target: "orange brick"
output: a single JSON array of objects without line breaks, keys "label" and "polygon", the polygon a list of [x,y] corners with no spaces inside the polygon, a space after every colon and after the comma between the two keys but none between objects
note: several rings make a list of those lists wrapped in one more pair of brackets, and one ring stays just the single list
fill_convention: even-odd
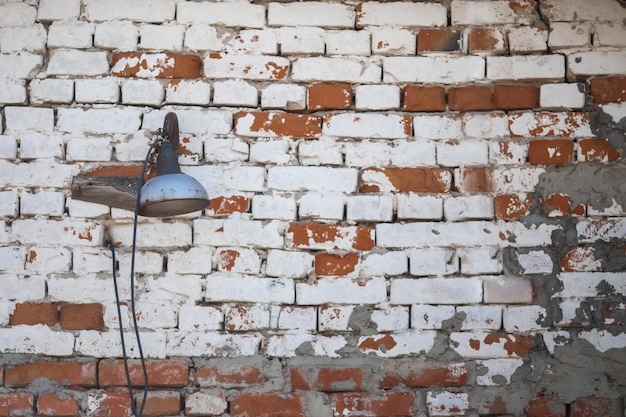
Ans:
[{"label": "orange brick", "polygon": [[147,54],[138,52],[125,52],[123,53],[115,53],[112,57],[112,68],[111,75],[119,77],[138,77],[161,78],[194,79],[199,78],[201,71],[201,60],[199,56],[191,55],[164,53]]},{"label": "orange brick", "polygon": [[359,257],[357,253],[339,254],[321,253],[315,256],[315,271],[318,276],[345,276],[355,271],[357,265],[359,261]]},{"label": "orange brick", "polygon": [[611,417],[619,414],[618,407],[613,407],[612,401],[607,399],[594,397],[589,397],[585,398],[579,398],[571,404],[569,416],[574,417]]},{"label": "orange brick", "polygon": [[300,395],[294,393],[288,394],[267,392],[263,393],[244,392],[237,394],[231,402],[230,411],[230,416],[253,417],[307,417],[302,402]]},{"label": "orange brick", "polygon": [[[186,361],[180,360],[148,360],[146,363],[149,385],[153,387],[183,387],[188,385],[189,367]],[[114,386],[127,386],[123,360],[102,360],[99,365],[98,372],[98,377],[99,385],[103,387]],[[139,360],[129,360],[129,370],[132,386],[144,386],[144,379],[141,364]]]},{"label": "orange brick", "polygon": [[503,54],[508,51],[508,47],[506,39],[502,31],[491,28],[475,28],[470,30],[468,38],[469,53],[474,54],[486,53],[494,55],[497,54]]},{"label": "orange brick", "polygon": [[415,393],[402,393],[390,392],[378,395],[374,395],[362,393],[353,393],[337,394],[331,395],[331,401],[334,405],[337,415],[356,415],[379,416],[414,416],[414,409]]},{"label": "orange brick", "polygon": [[572,162],[574,158],[574,145],[573,141],[565,139],[557,139],[555,140],[537,140],[529,142],[529,154],[528,158],[531,165],[553,165],[560,166]]},{"label": "orange brick", "polygon": [[493,168],[489,167],[461,167],[460,170],[461,181],[460,190],[468,192],[490,192],[494,191],[493,174]]},{"label": "orange brick", "polygon": [[451,29],[422,29],[418,34],[417,39],[418,53],[421,54],[431,52],[460,52],[462,44],[462,35],[459,30]]},{"label": "orange brick", "polygon": [[540,89],[535,86],[500,85],[495,85],[493,92],[495,109],[504,110],[516,110],[533,109],[539,107]]},{"label": "orange brick", "polygon": [[327,224],[303,223],[298,223],[289,225],[287,233],[292,235],[292,239],[294,247],[304,248],[327,243],[332,246],[336,242],[347,238],[350,239],[350,247],[355,250],[368,251],[373,249],[375,243],[373,237],[374,231],[371,227],[358,226],[354,227],[350,226],[339,226]]},{"label": "orange brick", "polygon": [[19,365],[5,369],[5,385],[8,387],[24,387],[30,384],[37,378],[45,378],[67,386],[74,386],[93,387],[97,385],[96,371],[97,365],[95,361],[83,362],[60,362],[40,361]]},{"label": "orange brick", "polygon": [[494,210],[496,219],[501,220],[514,220],[529,214],[529,209],[532,202],[531,197],[526,197],[522,200],[519,195],[500,195],[495,197],[494,198]]},{"label": "orange brick", "polygon": [[448,105],[450,110],[457,111],[475,111],[490,110],[494,108],[492,93],[490,87],[476,86],[469,86],[465,87],[453,87],[448,90]]},{"label": "orange brick", "polygon": [[363,371],[358,368],[332,368],[324,367],[320,368],[314,367],[303,367],[295,368],[290,368],[290,378],[292,390],[315,390],[328,392],[351,391],[359,391],[362,389],[363,377]]},{"label": "orange brick", "polygon": [[48,326],[53,326],[57,324],[59,318],[58,307],[56,304],[46,303],[41,303],[25,302],[16,304],[11,319],[11,325],[29,325],[44,324]]},{"label": "orange brick", "polygon": [[197,369],[195,376],[195,381],[199,386],[206,387],[218,386],[226,388],[236,388],[262,384],[268,381],[267,378],[258,367],[242,364],[233,364],[224,363],[213,366],[203,366]]},{"label": "orange brick", "polygon": [[386,374],[380,383],[380,388],[385,389],[392,389],[397,387],[403,385],[409,388],[422,388],[434,386],[454,387],[466,385],[468,380],[468,372],[465,364],[455,364],[436,366],[424,366],[423,364],[412,361],[404,361],[396,364],[390,372]]},{"label": "orange brick", "polygon": [[541,202],[545,209],[547,217],[556,217],[564,215],[575,215],[582,216],[585,214],[586,210],[584,205],[578,205],[572,208],[569,196],[565,194],[556,193],[543,198]]},{"label": "orange brick", "polygon": [[566,417],[566,407],[564,402],[558,399],[546,397],[538,397],[531,400],[528,406],[525,410],[527,417]]},{"label": "orange brick", "polygon": [[67,330],[104,330],[104,321],[103,317],[104,311],[103,305],[99,303],[90,303],[88,304],[65,304],[60,307],[60,324],[62,329]]},{"label": "orange brick", "polygon": [[591,161],[606,162],[610,162],[615,161],[621,158],[621,154],[620,151],[612,146],[609,140],[605,139],[582,139],[578,141],[580,152],[584,161],[591,162]]},{"label": "orange brick", "polygon": [[603,104],[615,102],[622,102],[626,101],[626,77],[605,77],[601,78],[595,78],[590,81],[590,93],[595,104]]},{"label": "orange brick", "polygon": [[364,170],[361,175],[359,187],[361,193],[368,193],[372,192],[376,193],[381,191],[379,185],[371,182],[364,178],[369,173],[384,174],[392,188],[392,191],[399,192],[447,193],[451,192],[452,184],[452,171],[448,169],[436,168],[392,168],[369,168]]},{"label": "orange brick", "polygon": [[7,417],[27,415],[33,415],[34,398],[32,394],[23,392],[7,392],[5,393],[0,393],[0,417]]},{"label": "orange brick", "polygon": [[209,205],[206,210],[208,215],[221,216],[229,215],[235,213],[243,213],[248,211],[250,206],[250,199],[244,196],[218,196],[216,197],[211,197]]},{"label": "orange brick", "polygon": [[311,110],[329,110],[348,109],[352,107],[353,99],[353,95],[351,85],[346,83],[327,83],[323,84],[319,84],[308,87],[307,108]]},{"label": "orange brick", "polygon": [[[240,112],[235,114],[234,119],[234,132],[245,136],[248,134],[261,135],[265,134],[274,135],[281,137],[308,138],[313,138],[318,137],[321,133],[322,117],[314,115],[270,112]],[[253,121],[248,127],[248,123],[242,123],[242,119],[247,119],[253,117]]]},{"label": "orange brick", "polygon": [[78,405],[75,399],[71,394],[63,393],[60,395],[57,393],[50,393],[48,394],[40,395],[37,401],[37,415],[40,416],[68,417],[79,416]]},{"label": "orange brick", "polygon": [[96,168],[90,170],[83,173],[83,175],[90,176],[116,176],[133,177],[137,177],[141,175],[142,171],[142,165],[107,165]]},{"label": "orange brick", "polygon": [[[167,391],[156,392],[152,391],[148,393],[142,415],[150,417],[159,416],[168,416],[179,415],[181,408],[181,402],[180,393],[177,392]],[[142,405],[143,396],[141,398],[137,400],[137,409],[139,410]]]},{"label": "orange brick", "polygon": [[432,87],[406,86],[403,91],[402,108],[404,111],[425,112],[440,112],[446,110],[446,95],[444,87]]}]

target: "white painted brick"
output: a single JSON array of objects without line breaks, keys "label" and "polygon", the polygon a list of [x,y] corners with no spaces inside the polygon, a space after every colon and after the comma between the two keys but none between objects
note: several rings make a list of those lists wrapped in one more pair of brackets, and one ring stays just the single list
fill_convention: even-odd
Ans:
[{"label": "white painted brick", "polygon": [[51,132],[54,127],[54,111],[52,108],[26,107],[10,107],[8,106],[4,108],[4,113],[7,132],[16,131],[26,131],[31,130],[47,132]]},{"label": "white painted brick", "polygon": [[528,144],[523,142],[513,141],[491,141],[489,144],[489,163],[496,165],[518,165],[523,163],[526,161],[528,153]]},{"label": "white painted brick", "polygon": [[214,86],[213,103],[216,105],[235,106],[256,107],[258,103],[258,91],[254,86],[243,80],[227,80],[225,81],[215,81]]},{"label": "white painted brick", "polygon": [[185,412],[189,415],[221,415],[227,411],[228,404],[224,395],[218,395],[207,392],[198,391],[185,395]]},{"label": "white painted brick", "polygon": [[145,24],[140,27],[139,34],[140,39],[139,48],[147,50],[162,50],[177,51],[182,49],[185,30],[185,26],[181,25],[175,25],[171,24],[165,25]]},{"label": "white painted brick", "polygon": [[596,297],[601,295],[598,289],[601,284],[606,284],[611,286],[615,289],[615,293],[619,293],[624,294],[626,290],[626,281],[624,281],[624,273],[602,272],[561,272],[558,276],[563,285],[562,289],[553,295],[553,297],[567,298],[570,297]]},{"label": "white painted brick", "polygon": [[139,32],[138,27],[129,21],[105,21],[96,23],[94,31],[94,45],[99,48],[116,50],[121,51],[133,51],[137,49]]},{"label": "white painted brick", "polygon": [[552,272],[553,268],[553,261],[549,254],[544,250],[532,250],[525,253],[517,253],[517,260],[524,274],[548,274]]},{"label": "white painted brick", "polygon": [[284,222],[276,221],[265,222],[231,218],[232,219],[218,220],[200,219],[194,220],[193,226],[194,230],[194,244],[199,245],[254,247],[283,248],[283,238],[282,234],[285,226]]},{"label": "white painted brick", "polygon": [[467,139],[469,140],[440,142],[436,144],[437,162],[440,166],[448,167],[486,165],[488,162],[488,142],[483,140]]},{"label": "white painted brick", "polygon": [[40,160],[36,162],[28,163],[23,163],[16,165],[0,160],[0,172],[4,173],[8,179],[6,185],[30,187],[51,187],[64,188],[69,186],[72,177],[78,174],[79,167],[75,165],[59,164],[52,160]]},{"label": "white painted brick", "polygon": [[174,19],[176,9],[174,0],[139,0],[129,4],[124,0],[112,0],[108,1],[96,0],[84,0],[83,4],[85,8],[84,12],[86,17],[90,21],[119,20],[123,19],[140,22],[162,22]]},{"label": "white painted brick", "polygon": [[431,3],[415,3],[403,1],[389,3],[373,1],[360,4],[359,12],[357,21],[358,26],[395,26],[418,27],[443,26],[447,26],[447,11],[445,6],[441,4]]},{"label": "white painted brick", "polygon": [[355,108],[362,110],[377,110],[396,109],[400,107],[400,90],[399,86],[393,85],[361,85],[355,87]]},{"label": "white painted brick", "polygon": [[75,221],[64,219],[59,221],[55,220],[17,219],[12,223],[12,235],[15,240],[21,243],[26,244],[56,245],[71,246],[100,246],[103,239],[104,229],[103,225],[97,222],[83,221]]},{"label": "white painted brick", "polygon": [[[237,191],[264,191],[265,170],[263,167],[253,166],[239,166],[233,165],[232,167],[226,168],[221,172],[223,184],[226,189]],[[186,172],[190,174],[196,172],[189,169]],[[193,175],[194,177],[199,178],[200,176]]]},{"label": "white painted brick", "polygon": [[365,256],[361,263],[361,269],[365,276],[392,276],[404,274],[408,272],[408,258],[406,253],[401,251],[389,251],[391,252],[379,253],[371,253]]},{"label": "white painted brick", "polygon": [[330,81],[360,83],[378,83],[381,79],[381,67],[375,64],[358,57],[302,57],[294,61],[292,65],[291,77],[293,82],[309,82]]},{"label": "white painted brick", "polygon": [[441,248],[425,248],[423,249],[410,249],[409,256],[410,274],[415,276],[444,275],[449,275],[458,272],[459,268],[459,261],[458,256],[454,250]]},{"label": "white painted brick", "polygon": [[482,279],[478,278],[453,278],[449,277],[446,278],[396,279],[392,281],[390,289],[390,301],[394,304],[423,304],[427,303],[440,304],[465,304],[478,303],[482,302],[483,295],[482,286]]},{"label": "white painted brick", "polygon": [[436,165],[436,143],[428,140],[398,140],[393,142],[395,146],[391,149],[390,155],[391,157],[391,165],[401,167],[431,166]]},{"label": "white painted brick", "polygon": [[[110,329],[112,330],[106,331],[84,330],[79,332],[75,340],[74,355],[92,356],[98,358],[102,358],[117,357],[122,350],[119,331]],[[141,344],[143,353],[146,358],[165,358],[166,333],[152,332],[147,331],[140,333]],[[139,350],[134,332],[124,332],[125,346],[128,357],[133,358],[139,358]]]},{"label": "white painted brick", "polygon": [[[110,303],[115,302],[115,296],[113,283],[110,278],[100,278],[94,274],[85,274],[77,278],[71,278],[60,275],[53,275],[48,277],[47,282],[47,294],[51,301],[56,301],[82,303],[94,302],[97,303]],[[119,279],[118,284],[120,299],[129,300],[130,288],[129,283],[125,280]]]},{"label": "white painted brick", "polygon": [[255,195],[252,199],[252,214],[253,218],[258,219],[294,220],[296,217],[296,203],[293,197],[289,197],[277,195],[276,196],[264,195]]},{"label": "white painted brick", "polygon": [[626,345],[626,336],[622,333],[615,335],[606,330],[591,329],[590,331],[584,331],[579,334],[579,337],[587,341],[599,352],[605,352],[611,349],[623,349]]},{"label": "white painted brick", "polygon": [[411,30],[382,27],[371,29],[372,43],[371,49],[373,54],[390,56],[397,55],[416,55],[416,36]]},{"label": "white painted brick", "polygon": [[[381,334],[370,336],[361,336],[358,341],[358,347],[361,352],[368,354],[373,352],[376,356],[389,358],[398,357],[409,355],[418,355],[429,351],[433,348],[436,334],[434,331],[409,330],[407,331],[390,334]],[[388,341],[390,346],[385,346]]]},{"label": "white painted brick", "polygon": [[112,158],[112,146],[108,138],[82,137],[77,138],[72,138],[67,141],[66,150],[66,161],[110,161]]},{"label": "white painted brick", "polygon": [[75,100],[79,103],[118,103],[120,96],[120,88],[119,81],[113,78],[104,78],[100,79],[77,79],[75,82]]},{"label": "white painted brick", "polygon": [[584,0],[571,0],[566,2],[555,0],[547,0],[542,6],[542,11],[550,22],[559,21],[575,21],[584,20],[582,21],[596,20],[604,22],[613,20],[620,21],[626,18],[626,12],[620,4],[610,0],[598,0],[594,3],[590,3]]},{"label": "white painted brick", "polygon": [[31,81],[29,85],[30,99],[32,103],[36,104],[59,103],[71,103],[74,95],[74,83],[72,80],[54,79],[36,79]]},{"label": "white painted brick", "polygon": [[106,52],[96,51],[64,50],[58,50],[51,53],[47,69],[47,75],[58,75],[91,76],[106,75],[109,71],[109,64]]},{"label": "white painted brick", "polygon": [[607,75],[616,74],[624,74],[623,68],[626,64],[626,55],[619,51],[589,51],[568,55],[567,60],[567,74],[572,77],[581,76]]},{"label": "white painted brick", "polygon": [[474,305],[472,306],[462,306],[456,307],[457,314],[461,313],[465,315],[465,317],[461,326],[461,330],[500,330],[502,323],[502,306],[480,305]]},{"label": "white painted brick", "polygon": [[519,113],[509,114],[509,126],[511,135],[524,137],[543,136],[587,137],[593,136],[587,114],[583,112],[521,112]]},{"label": "white painted brick", "polygon": [[492,358],[519,358],[520,356],[516,350],[512,350],[508,348],[510,343],[520,343],[516,341],[520,336],[516,335],[506,334],[500,335],[496,333],[491,333],[478,331],[476,332],[454,332],[450,334],[450,347],[460,355],[465,358],[487,359]]},{"label": "white painted brick", "polygon": [[257,53],[269,55],[278,55],[278,43],[275,31],[270,29],[245,29],[240,31],[227,42],[224,49],[229,53]]},{"label": "white painted brick", "polygon": [[37,21],[43,21],[76,19],[80,16],[81,0],[41,0],[37,9]]},{"label": "white painted brick", "polygon": [[20,134],[19,138],[20,142],[19,154],[21,159],[24,160],[46,158],[62,158],[64,149],[64,140],[63,136],[54,133],[46,134],[35,132],[25,132]]},{"label": "white painted brick", "polygon": [[515,333],[526,333],[532,331],[539,330],[547,326],[544,324],[539,324],[547,317],[547,312],[544,307],[535,305],[530,306],[507,306],[504,310],[503,319],[503,323],[505,331]]},{"label": "white painted brick", "polygon": [[[478,371],[476,381],[477,384],[483,386],[492,386],[507,385],[511,383],[511,378],[515,373],[524,363],[523,359],[514,359],[503,358],[499,359],[476,360]],[[503,377],[505,381],[501,381]]]},{"label": "white painted brick", "polygon": [[65,196],[63,192],[51,191],[46,191],[42,190],[35,193],[29,192],[22,192],[20,200],[20,212],[22,216],[34,215],[57,216],[63,215],[65,206]]},{"label": "white painted brick", "polygon": [[578,235],[579,242],[589,243],[599,241],[597,240],[609,241],[613,239],[619,239],[625,235],[626,225],[626,219],[619,217],[617,218],[595,219],[586,219],[576,224],[576,228]]},{"label": "white painted brick", "polygon": [[548,30],[544,28],[532,26],[522,26],[520,27],[513,27],[508,29],[508,38],[509,48],[512,53],[542,52],[547,50]]},{"label": "white painted brick", "polygon": [[342,137],[382,138],[386,139],[405,138],[411,135],[410,126],[410,119],[406,116],[396,114],[376,113],[337,113],[325,118],[324,124],[322,126],[322,133],[329,136]]},{"label": "white painted brick", "polygon": [[343,304],[375,304],[385,301],[387,297],[386,280],[382,278],[374,278],[364,281],[355,281],[344,278],[318,278],[313,284],[305,283],[296,283],[296,303],[302,305],[318,305],[330,303]]},{"label": "white painted brick", "polygon": [[285,56],[297,54],[324,54],[325,50],[325,32],[322,28],[314,27],[308,27],[301,26],[297,27],[282,27],[276,28],[277,37],[281,47],[281,55]]},{"label": "white painted brick", "polygon": [[114,134],[112,143],[114,147],[115,155],[115,159],[119,162],[125,162],[132,161],[143,162],[149,149],[149,142],[153,139],[149,132],[142,130],[129,134]]},{"label": "white painted brick", "polygon": [[37,8],[20,2],[10,2],[0,5],[0,27],[23,26],[27,26],[35,23],[35,19],[37,14]]},{"label": "white painted brick", "polygon": [[446,246],[453,242],[458,246],[496,246],[502,243],[500,235],[503,226],[487,221],[467,221],[450,223],[430,222],[419,222],[400,224],[381,223],[376,226],[376,236],[377,246],[390,248]]},{"label": "white painted brick", "polygon": [[348,142],[344,144],[345,162],[345,166],[358,167],[388,166],[391,158],[390,154],[392,149],[389,143],[385,142],[372,142],[368,140],[355,142]]},{"label": "white painted brick", "polygon": [[589,46],[591,39],[591,28],[589,23],[554,22],[550,22],[548,45],[552,51],[563,49],[578,48],[585,48]]},{"label": "white painted brick", "polygon": [[485,75],[485,62],[484,58],[476,56],[444,56],[412,57],[383,57],[383,82],[388,83],[434,83],[451,84],[472,82],[484,79]]},{"label": "white painted brick", "polygon": [[265,278],[230,276],[215,274],[207,277],[205,297],[206,301],[217,301],[221,302],[225,301],[259,303],[278,303],[293,304],[295,300],[294,283],[291,279],[283,278]]},{"label": "white painted brick", "polygon": [[265,273],[269,276],[283,278],[303,278],[308,276],[313,270],[314,255],[307,252],[286,251],[273,249],[268,251],[266,262],[266,268]]},{"label": "white painted brick", "polygon": [[300,330],[315,331],[317,328],[317,309],[313,307],[285,306],[278,309],[278,313],[271,313],[274,314],[278,314],[276,321],[277,323],[275,327],[282,330]]},{"label": "white painted brick", "polygon": [[7,104],[27,104],[27,94],[24,80],[18,80],[0,79],[0,102]]},{"label": "white painted brick", "polygon": [[47,34],[45,27],[40,24],[34,24],[27,27],[8,27],[0,29],[0,51],[3,53],[13,53],[26,51],[31,52],[42,52],[45,50]]},{"label": "white painted brick", "polygon": [[319,138],[321,139],[301,142],[298,147],[298,154],[299,160],[302,165],[339,165],[343,164],[342,145],[333,139],[326,137]]},{"label": "white painted brick", "polygon": [[353,7],[339,3],[329,3],[318,1],[303,3],[269,3],[268,8],[268,25],[276,27],[285,26],[316,26],[328,28],[350,28],[354,27],[355,17],[355,11]]},{"label": "white painted brick", "polygon": [[[159,274],[163,271],[164,257],[162,253],[153,251],[141,250],[137,250],[135,258],[135,273],[152,274]],[[120,275],[124,275],[129,276],[131,267],[131,254],[128,247],[125,252],[116,254],[119,265]],[[162,282],[164,283],[168,281],[168,277],[161,277]]]},{"label": "white painted brick", "polygon": [[250,162],[253,162],[261,164],[277,164],[282,165],[287,163],[291,160],[290,149],[290,144],[287,139],[278,140],[256,141],[250,144],[250,151],[249,158]]},{"label": "white painted brick", "polygon": [[41,324],[30,326],[18,326],[0,329],[0,351],[7,353],[42,354],[53,356],[71,356],[74,352],[74,335],[70,332],[64,332],[51,330],[48,326]]},{"label": "white painted brick", "polygon": [[383,332],[404,330],[409,328],[409,308],[402,306],[388,306],[382,309],[376,309],[371,312],[370,319],[376,327],[377,331]]},{"label": "white painted brick", "polygon": [[14,191],[0,191],[0,216],[5,217],[13,217],[17,216],[19,204],[18,203],[18,194]]},{"label": "white painted brick", "polygon": [[542,224],[525,225],[523,222],[500,222],[501,228],[501,232],[506,238],[512,240],[506,244],[508,245],[518,247],[549,246],[552,241],[552,234],[556,231],[562,230],[562,226],[558,225]]},{"label": "white painted brick", "polygon": [[234,27],[261,28],[265,26],[265,5],[232,2],[224,3],[194,2],[185,2],[177,5],[177,13],[176,18],[179,23],[186,24],[197,24],[195,23],[214,25]]},{"label": "white painted brick", "polygon": [[198,303],[202,301],[204,290],[203,285],[204,279],[199,275],[186,275],[168,274],[164,276],[150,276],[145,278],[147,292],[142,297],[142,301],[153,302],[160,302],[184,304],[185,303]]},{"label": "white painted brick", "polygon": [[6,243],[10,242],[10,236],[11,238],[9,231],[6,227],[6,223],[4,220],[0,220],[0,242],[2,243]]},{"label": "white painted brick", "polygon": [[178,328],[182,331],[202,331],[221,330],[224,322],[224,314],[221,308],[214,306],[206,306],[185,304],[179,308]]},{"label": "white painted brick", "polygon": [[540,176],[545,172],[545,169],[537,167],[533,168],[527,167],[502,167],[494,169],[492,175],[495,191],[503,193],[516,193],[533,192],[539,181]]},{"label": "white painted brick", "polygon": [[417,115],[413,117],[413,127],[414,135],[419,138],[438,140],[439,139],[456,139],[462,137],[462,119],[457,115],[453,114],[451,115]]},{"label": "white painted brick", "polygon": [[465,136],[473,138],[485,139],[492,138],[501,138],[509,135],[508,120],[507,114],[503,112],[501,113],[465,113],[462,117],[462,125]]},{"label": "white painted brick", "polygon": [[561,55],[518,55],[514,56],[487,56],[487,79],[493,81],[514,81],[518,80],[547,81],[559,81],[564,79],[565,73],[565,58]]},{"label": "white painted brick", "polygon": [[344,30],[330,30],[326,32],[326,55],[346,55],[367,56],[371,55],[370,37],[370,33],[366,31]]},{"label": "white painted brick", "polygon": [[261,95],[261,107],[265,109],[305,110],[306,106],[306,87],[294,84],[271,84],[262,88]]},{"label": "white painted brick", "polygon": [[357,222],[364,221],[379,221],[388,222],[392,220],[393,214],[393,207],[394,203],[392,195],[384,195],[380,196],[376,195],[361,195],[359,196],[348,196],[346,200],[346,217],[348,221],[353,221]]},{"label": "white painted brick", "polygon": [[355,309],[355,306],[349,305],[350,306],[334,305],[326,305],[319,308],[318,319],[318,327],[320,332],[329,331],[345,331],[350,330],[350,318]]},{"label": "white painted brick", "polygon": [[[0,159],[15,159],[17,154],[17,148],[18,150],[17,142],[16,138],[12,136],[0,135]],[[0,122],[3,120],[0,116]]]},{"label": "white painted brick", "polygon": [[43,275],[30,274],[23,276],[15,274],[4,274],[0,274],[0,282],[2,282],[3,290],[0,299],[5,300],[14,300],[18,302],[43,299],[46,295],[46,283],[45,276]]},{"label": "white painted brick", "polygon": [[443,200],[441,197],[408,193],[410,194],[397,194],[397,215],[399,219],[411,219],[436,220],[443,218]]},{"label": "white painted brick", "polygon": [[299,203],[298,216],[301,219],[312,218],[334,220],[343,220],[345,200],[343,196],[315,193],[306,193],[300,197]]},{"label": "white painted brick", "polygon": [[291,357],[303,355],[299,351],[303,345],[308,347],[307,355],[330,357],[331,358],[340,357],[340,350],[346,346],[347,342],[343,336],[323,336],[314,334],[300,333],[287,334],[270,336],[263,341],[262,350],[265,355],[272,357]]},{"label": "white painted brick", "polygon": [[[190,224],[180,223],[138,223],[137,240],[137,246],[151,247],[188,246],[192,244],[192,233]],[[130,246],[132,242],[133,224],[116,224],[108,228],[108,230],[112,242],[117,243],[121,243]]]},{"label": "white painted brick", "polygon": [[136,302],[136,313],[138,326],[141,328],[154,329],[165,329],[177,327],[178,315],[178,308],[174,306],[169,302],[152,303],[148,302]]},{"label": "white painted brick", "polygon": [[112,263],[112,259],[110,250],[103,248],[92,248],[78,247],[73,249],[72,256],[72,268],[75,273],[80,274],[88,274],[111,271],[113,266]]},{"label": "white painted brick", "polygon": [[180,138],[179,145],[181,149],[179,152],[179,162],[181,166],[192,165],[198,165],[203,156],[204,152],[203,143],[203,137],[191,136],[187,136]]},{"label": "white painted brick", "polygon": [[444,218],[448,221],[464,221],[470,219],[492,219],[494,216],[494,210],[493,197],[485,195],[473,195],[469,196],[447,197],[444,201],[443,205],[444,209]]},{"label": "white painted brick", "polygon": [[415,304],[410,307],[411,321],[411,327],[415,329],[441,329],[443,326],[445,321],[452,319],[455,315],[455,306],[439,305]]},{"label": "white painted brick", "polygon": [[94,30],[94,24],[89,22],[73,21],[75,22],[54,22],[49,26],[48,31],[47,48],[67,48],[84,49],[92,47]]},{"label": "white painted brick", "polygon": [[[181,134],[229,134],[232,129],[232,113],[229,111],[188,108],[188,109],[175,110],[179,120],[179,127]],[[154,131],[162,127],[166,115],[172,109],[162,109],[158,110],[152,110],[143,117],[142,128]]]},{"label": "white painted brick", "polygon": [[15,303],[13,302],[4,302],[0,301],[0,325],[2,325],[2,327],[9,327],[10,320],[13,313],[15,307]]},{"label": "white painted brick", "polygon": [[276,190],[287,191],[308,191],[331,192],[339,192],[350,193],[356,191],[358,173],[358,169],[348,168],[314,167],[290,166],[282,166],[268,168],[267,183],[267,188]]},{"label": "white painted brick", "polygon": [[594,29],[593,42],[594,46],[626,46],[626,28],[617,22],[603,22],[602,24],[596,25]]},{"label": "white painted brick", "polygon": [[26,52],[19,52],[21,53],[5,54],[0,55],[0,78],[5,79],[16,80],[33,78],[33,77],[41,68],[43,61],[43,56]]},{"label": "white painted brick", "polygon": [[176,80],[170,82],[166,87],[166,94],[165,99],[166,103],[187,104],[204,105],[208,105],[210,101],[210,97],[211,87],[209,83],[199,80]]},{"label": "white painted brick", "polygon": [[204,63],[204,77],[220,79],[229,78],[237,78],[247,80],[252,80],[265,81],[285,78],[286,72],[290,65],[290,61],[286,58],[282,57],[272,56],[237,54],[223,54],[216,57],[213,53],[205,56]]},{"label": "white painted brick", "polygon": [[8,272],[19,272],[24,270],[26,259],[27,254],[25,248],[21,246],[8,246],[4,247],[0,247],[0,262],[3,266],[3,271]]},{"label": "white painted brick", "polygon": [[221,272],[228,272],[242,274],[252,274],[256,275],[260,274],[262,258],[260,253],[253,249],[243,248],[219,248],[215,250],[214,263],[217,264],[217,270]]},{"label": "white painted brick", "polygon": [[209,247],[193,247],[182,251],[173,251],[168,253],[168,271],[177,274],[209,274],[212,270],[212,265],[213,249]]},{"label": "white painted brick", "polygon": [[224,43],[228,33],[219,33],[215,27],[207,24],[192,24],[186,30],[184,38],[184,47],[187,49],[199,51],[211,51],[218,52],[224,50]]},{"label": "white painted brick", "polygon": [[504,304],[529,303],[533,301],[533,289],[531,281],[525,278],[503,275],[505,276],[496,276],[484,277],[484,302],[489,304],[498,303]]},{"label": "white painted brick", "polygon": [[128,80],[123,83],[121,87],[122,99],[122,104],[128,104],[135,105],[139,104],[157,106],[163,102],[165,94],[163,86],[160,81],[154,80],[146,80],[139,79],[135,80]]},{"label": "white painted brick", "polygon": [[108,134],[106,133],[132,133],[139,129],[141,121],[141,110],[130,107],[123,107],[121,108],[93,108],[89,109],[75,108],[62,108],[58,109],[57,127],[59,131],[66,132],[80,132]]},{"label": "white painted brick", "polygon": [[534,7],[531,2],[524,0],[516,5],[519,9],[528,8],[530,13],[524,13],[510,6],[509,2],[504,0],[495,0],[488,3],[477,3],[473,1],[465,0],[453,0],[451,4],[451,11],[452,25],[486,25],[509,24],[515,23],[523,25],[531,24],[535,17],[532,12]]},{"label": "white painted brick", "polygon": [[490,274],[494,274],[501,273],[503,268],[502,259],[502,254],[498,252],[497,248],[483,247],[481,248],[460,248],[456,250],[459,257],[461,265],[461,273],[469,275]]},{"label": "white painted brick", "polygon": [[225,329],[228,331],[246,331],[266,329],[270,328],[270,306],[266,304],[255,304],[257,305],[245,306],[236,306],[232,307],[226,311],[225,318]]},{"label": "white painted brick", "polygon": [[428,391],[426,398],[426,406],[430,416],[436,417],[443,416],[451,416],[458,415],[458,413],[465,413],[469,408],[469,397],[467,393],[446,392],[448,391],[440,392],[436,392]]},{"label": "white painted brick", "polygon": [[223,139],[210,137],[205,140],[205,152],[204,159],[208,162],[224,162],[243,161],[248,159],[249,149],[248,143],[239,138],[231,138]]}]

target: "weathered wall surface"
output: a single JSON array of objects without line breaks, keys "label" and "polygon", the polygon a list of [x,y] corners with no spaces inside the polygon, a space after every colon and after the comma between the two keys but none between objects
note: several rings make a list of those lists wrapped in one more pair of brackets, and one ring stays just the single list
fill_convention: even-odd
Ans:
[{"label": "weathered wall surface", "polygon": [[[626,164],[626,8],[617,0],[560,0],[400,2],[225,2],[168,0],[2,0],[0,12],[0,415],[120,417],[129,415],[108,243],[116,245],[123,324],[131,357],[139,355],[129,324],[132,212],[71,199],[69,188],[74,175],[137,175],[148,147],[168,111],[177,112],[181,130],[181,165],[206,186],[213,201],[204,211],[168,219],[140,218],[135,300],[151,387],[143,415],[168,416],[624,416],[626,401]],[[136,359],[130,364],[138,402],[143,378]]]}]

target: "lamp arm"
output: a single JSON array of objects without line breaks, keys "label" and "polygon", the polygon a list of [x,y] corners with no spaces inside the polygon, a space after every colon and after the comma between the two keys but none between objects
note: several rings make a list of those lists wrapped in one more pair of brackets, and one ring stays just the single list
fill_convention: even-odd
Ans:
[{"label": "lamp arm", "polygon": [[173,148],[176,152],[178,151],[179,139],[179,125],[177,115],[173,112],[168,112],[165,117],[162,131],[164,138],[172,144]]}]

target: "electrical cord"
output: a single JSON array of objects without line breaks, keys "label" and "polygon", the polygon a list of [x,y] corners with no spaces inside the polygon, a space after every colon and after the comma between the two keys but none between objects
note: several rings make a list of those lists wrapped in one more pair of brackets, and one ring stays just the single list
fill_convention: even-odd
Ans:
[{"label": "electrical cord", "polygon": [[[133,328],[135,334],[140,361],[144,378],[143,395],[140,409],[138,411],[135,403],[130,374],[123,327],[118,285],[117,280],[115,254],[115,248],[113,244],[109,244],[109,248],[112,253],[112,266],[114,286],[122,350],[125,374],[130,398],[131,410],[134,417],[142,417],[146,402],[149,386],[146,362],[143,352],[137,320],[135,301],[135,263],[138,217],[141,190],[144,184],[146,170],[152,153],[156,146],[166,140],[162,137],[157,139],[151,144],[144,161],[137,190],[134,213],[133,224],[133,232],[131,256],[130,277],[130,303]],[[161,128],[158,132],[158,134],[162,134]]]}]

